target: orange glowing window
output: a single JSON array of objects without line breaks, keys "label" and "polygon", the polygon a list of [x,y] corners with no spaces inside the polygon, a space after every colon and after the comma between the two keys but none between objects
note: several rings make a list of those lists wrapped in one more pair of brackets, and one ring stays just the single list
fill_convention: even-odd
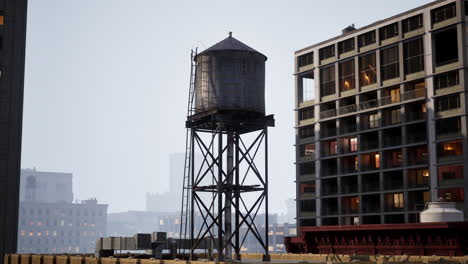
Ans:
[{"label": "orange glowing window", "polygon": [[380,156],[379,154],[375,154],[374,159],[375,157],[375,168],[380,168]]},{"label": "orange glowing window", "polygon": [[0,15],[0,25],[4,25],[4,16],[2,15]]}]

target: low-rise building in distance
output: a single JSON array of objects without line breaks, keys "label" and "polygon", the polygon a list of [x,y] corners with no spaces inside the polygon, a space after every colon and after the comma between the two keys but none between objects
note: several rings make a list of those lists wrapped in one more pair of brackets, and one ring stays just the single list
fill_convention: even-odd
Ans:
[{"label": "low-rise building in distance", "polygon": [[72,180],[72,173],[43,172],[27,169],[21,171],[21,189],[19,213],[18,248],[18,253],[90,253],[94,252],[95,241],[99,237],[105,236],[107,221],[107,205],[98,203],[96,199],[85,200],[80,203],[73,203]]}]

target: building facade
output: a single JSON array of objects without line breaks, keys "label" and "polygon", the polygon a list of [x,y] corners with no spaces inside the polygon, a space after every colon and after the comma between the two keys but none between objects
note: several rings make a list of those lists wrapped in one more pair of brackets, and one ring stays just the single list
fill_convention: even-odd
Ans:
[{"label": "building facade", "polygon": [[73,175],[69,173],[36,171],[35,169],[22,169],[21,174],[19,215],[18,248],[18,253],[93,253],[96,239],[106,235],[107,219],[107,205],[99,204],[96,199],[85,200],[80,203],[73,203],[73,196],[72,185]]},{"label": "building facade", "polygon": [[52,172],[46,172],[38,171],[35,169],[22,169],[20,176],[21,180],[20,187],[20,202],[30,201],[46,203],[61,203],[59,202],[69,203],[73,203],[72,178],[72,173]]},{"label": "building facade", "polygon": [[[24,83],[25,51],[27,10],[27,0],[0,0],[0,120],[0,238],[0,257],[7,253],[16,253],[17,239],[20,171],[23,99]],[[0,258],[0,264],[3,264],[3,258]]]},{"label": "building facade", "polygon": [[98,238],[106,236],[107,214],[107,205],[102,204],[98,204],[96,199],[85,200],[80,203],[65,203],[21,202],[19,214],[18,253],[34,253],[39,254],[62,253],[93,253],[95,248],[95,243]]},{"label": "building facade", "polygon": [[468,174],[467,141],[467,67],[468,3],[461,0],[440,0],[358,29],[352,26],[345,29],[341,35],[295,52],[296,100],[296,151],[297,213],[299,226],[314,226],[418,222],[418,214],[427,202],[442,199],[455,202],[468,215],[468,205],[464,200]]}]

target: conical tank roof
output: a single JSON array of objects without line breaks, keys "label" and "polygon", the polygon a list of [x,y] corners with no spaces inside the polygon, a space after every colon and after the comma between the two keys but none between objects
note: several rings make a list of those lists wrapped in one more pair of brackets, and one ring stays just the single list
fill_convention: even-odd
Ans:
[{"label": "conical tank roof", "polygon": [[219,42],[207,49],[198,54],[197,55],[197,56],[206,54],[206,53],[218,51],[245,51],[257,53],[261,55],[267,60],[267,57],[261,53],[252,48],[240,41],[233,37],[232,38],[232,33],[230,32],[228,37],[225,39]]}]

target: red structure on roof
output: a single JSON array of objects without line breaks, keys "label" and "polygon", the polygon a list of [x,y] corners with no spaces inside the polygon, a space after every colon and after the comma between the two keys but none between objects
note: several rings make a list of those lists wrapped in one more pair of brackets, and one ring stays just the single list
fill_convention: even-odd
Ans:
[{"label": "red structure on roof", "polygon": [[299,230],[300,237],[289,237],[285,238],[285,245],[288,253],[338,254],[363,255],[415,255],[460,256],[468,254],[468,222],[452,222],[450,223],[430,223],[396,224],[363,225],[337,226],[303,227]]}]

